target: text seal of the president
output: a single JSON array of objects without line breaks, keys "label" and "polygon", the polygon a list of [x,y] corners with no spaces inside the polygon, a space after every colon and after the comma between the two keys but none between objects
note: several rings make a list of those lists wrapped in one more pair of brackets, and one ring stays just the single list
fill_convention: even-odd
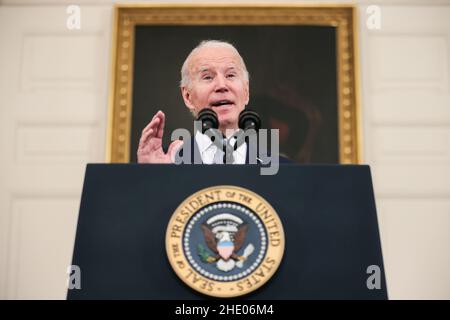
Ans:
[{"label": "text seal of the president", "polygon": [[217,297],[234,297],[244,295],[261,287],[273,276],[280,264],[284,253],[285,239],[282,223],[276,211],[263,197],[249,190],[234,186],[215,186],[198,191],[185,199],[174,212],[169,222],[166,233],[166,250],[169,261],[176,274],[182,281],[195,290],[207,295]]}]

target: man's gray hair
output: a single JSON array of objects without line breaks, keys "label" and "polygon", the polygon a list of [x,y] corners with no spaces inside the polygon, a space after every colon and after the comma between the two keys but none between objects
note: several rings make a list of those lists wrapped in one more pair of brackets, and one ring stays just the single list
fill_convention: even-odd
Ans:
[{"label": "man's gray hair", "polygon": [[193,49],[187,57],[182,66],[181,71],[181,76],[180,87],[187,87],[191,84],[189,65],[191,58],[195,52],[202,48],[228,48],[235,51],[241,65],[244,78],[248,83],[249,79],[249,74],[243,59],[236,48],[231,44],[227,42],[223,41],[215,40],[203,40],[198,46]]}]

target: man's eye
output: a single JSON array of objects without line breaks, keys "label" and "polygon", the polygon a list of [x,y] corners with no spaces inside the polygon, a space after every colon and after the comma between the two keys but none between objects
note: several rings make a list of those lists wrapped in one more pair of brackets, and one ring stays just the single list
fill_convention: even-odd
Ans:
[{"label": "man's eye", "polygon": [[202,79],[205,80],[210,80],[213,78],[210,76],[203,76]]},{"label": "man's eye", "polygon": [[229,74],[228,73],[227,78],[234,78],[237,76],[234,74]]}]

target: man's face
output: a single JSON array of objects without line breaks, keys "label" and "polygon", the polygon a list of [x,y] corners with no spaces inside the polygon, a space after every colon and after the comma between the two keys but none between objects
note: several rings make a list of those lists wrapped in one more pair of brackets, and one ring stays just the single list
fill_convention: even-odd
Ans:
[{"label": "man's face", "polygon": [[181,88],[183,96],[186,106],[195,114],[205,108],[211,108],[217,113],[220,125],[220,129],[223,133],[227,129],[237,129],[239,113],[243,110],[248,103],[249,99],[249,85],[244,76],[244,72],[235,51],[229,48],[209,48],[205,47],[197,50],[190,59],[189,68],[191,82],[190,86]]}]

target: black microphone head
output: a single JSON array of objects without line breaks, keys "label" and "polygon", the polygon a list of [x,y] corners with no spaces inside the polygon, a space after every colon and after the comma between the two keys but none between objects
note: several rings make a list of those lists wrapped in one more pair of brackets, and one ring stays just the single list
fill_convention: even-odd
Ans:
[{"label": "black microphone head", "polygon": [[203,109],[199,112],[196,121],[201,121],[202,125],[202,133],[205,133],[207,130],[212,129],[218,129],[219,125],[219,123],[218,118],[216,112],[211,109],[204,108],[206,109]]},{"label": "black microphone head", "polygon": [[245,131],[251,129],[255,129],[253,130],[258,131],[261,127],[261,120],[258,114],[254,111],[247,109],[245,109],[240,113],[239,118],[239,123],[238,121],[239,128]]}]

